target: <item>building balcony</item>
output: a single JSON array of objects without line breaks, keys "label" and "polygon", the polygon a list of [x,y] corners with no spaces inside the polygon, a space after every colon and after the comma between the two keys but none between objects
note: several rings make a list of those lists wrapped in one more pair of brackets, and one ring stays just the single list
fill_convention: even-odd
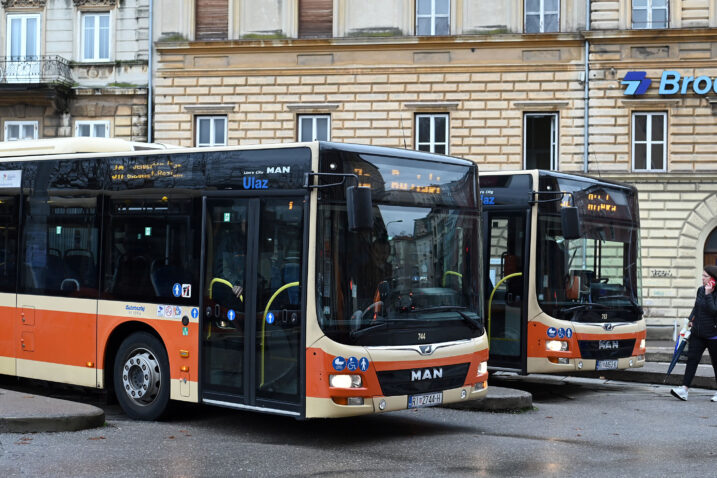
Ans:
[{"label": "building balcony", "polygon": [[8,86],[17,88],[25,86],[54,85],[65,87],[70,87],[73,83],[69,61],[62,57],[58,56],[35,56],[33,57],[25,57],[20,59],[16,57],[0,57],[0,86],[7,88]]}]

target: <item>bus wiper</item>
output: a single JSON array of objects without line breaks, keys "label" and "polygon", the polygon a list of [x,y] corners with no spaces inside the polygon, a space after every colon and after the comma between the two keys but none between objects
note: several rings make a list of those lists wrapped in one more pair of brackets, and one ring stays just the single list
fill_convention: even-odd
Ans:
[{"label": "bus wiper", "polygon": [[607,305],[598,303],[590,302],[592,303],[581,303],[571,307],[560,310],[561,313],[565,314],[579,310],[590,310],[594,307],[599,308],[610,308]]},{"label": "bus wiper", "polygon": [[482,328],[482,324],[471,317],[462,310],[467,310],[467,307],[455,306],[435,306],[423,308],[413,310],[417,312],[434,311],[446,311],[455,312],[467,323],[474,329],[479,330]]},{"label": "bus wiper", "polygon": [[380,329],[387,328],[388,324],[388,321],[383,321],[374,324],[367,327],[355,330],[350,332],[350,336],[353,338],[357,338],[371,331],[375,331]]},{"label": "bus wiper", "polygon": [[627,295],[623,295],[617,294],[619,295],[612,295],[608,296],[600,297],[600,299],[624,299],[628,300],[630,304],[637,312],[641,314],[643,313],[643,309],[642,308],[636,301],[633,297]]}]

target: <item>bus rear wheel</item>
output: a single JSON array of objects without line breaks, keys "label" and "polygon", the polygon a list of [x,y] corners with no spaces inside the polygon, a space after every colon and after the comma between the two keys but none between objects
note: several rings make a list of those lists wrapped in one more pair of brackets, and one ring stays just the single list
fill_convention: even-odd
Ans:
[{"label": "bus rear wheel", "polygon": [[142,420],[156,420],[164,414],[168,406],[170,391],[169,365],[166,351],[162,343],[154,336],[146,332],[135,332],[124,340],[118,350],[115,358],[113,379],[116,396],[123,410],[130,418]]}]

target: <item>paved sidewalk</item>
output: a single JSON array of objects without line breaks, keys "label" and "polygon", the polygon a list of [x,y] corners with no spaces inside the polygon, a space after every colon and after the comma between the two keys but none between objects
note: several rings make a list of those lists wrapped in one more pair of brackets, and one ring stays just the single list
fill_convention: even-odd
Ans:
[{"label": "paved sidewalk", "polygon": [[0,433],[21,433],[73,431],[102,426],[105,422],[105,414],[103,410],[94,406],[22,392],[0,389]]}]

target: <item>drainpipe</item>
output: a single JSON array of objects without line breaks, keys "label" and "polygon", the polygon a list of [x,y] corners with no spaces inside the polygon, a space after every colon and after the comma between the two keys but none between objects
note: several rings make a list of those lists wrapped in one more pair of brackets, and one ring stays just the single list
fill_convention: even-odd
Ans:
[{"label": "drainpipe", "polygon": [[149,34],[148,70],[148,101],[147,124],[147,141],[151,143],[153,140],[152,123],[153,125],[153,0],[149,0],[149,29],[148,36]]},{"label": "drainpipe", "polygon": [[[584,44],[585,54],[584,77],[584,147],[583,170],[584,174],[589,172],[589,88],[589,41],[586,36]],[[591,5],[591,0],[586,0],[586,31],[590,31]]]}]

